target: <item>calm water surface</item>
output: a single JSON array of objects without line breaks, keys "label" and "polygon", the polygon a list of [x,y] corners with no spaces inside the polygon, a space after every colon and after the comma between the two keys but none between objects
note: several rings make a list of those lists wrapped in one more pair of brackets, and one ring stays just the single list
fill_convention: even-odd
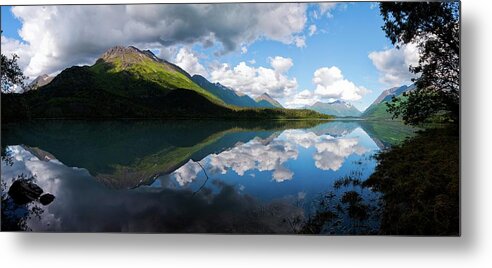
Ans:
[{"label": "calm water surface", "polygon": [[[364,213],[361,209],[377,212],[379,208],[378,193],[359,186],[373,172],[377,164],[374,155],[409,136],[414,131],[395,123],[354,121],[314,122],[292,121],[255,123],[251,122],[193,121],[37,121],[2,126],[2,230],[88,232],[145,232],[254,233],[312,233],[335,234],[370,234],[378,231],[378,213]],[[46,192],[55,195],[55,200],[45,207],[36,201],[24,205],[16,205],[6,192],[14,180],[29,177]],[[357,199],[343,198],[347,192],[357,192]]]}]

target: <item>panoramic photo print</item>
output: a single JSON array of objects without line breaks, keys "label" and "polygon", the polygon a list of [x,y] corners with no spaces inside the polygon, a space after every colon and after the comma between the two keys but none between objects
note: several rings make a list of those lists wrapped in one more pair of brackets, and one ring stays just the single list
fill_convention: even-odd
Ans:
[{"label": "panoramic photo print", "polygon": [[52,232],[194,233],[338,235],[460,236],[460,1],[438,2],[343,2],[86,5],[1,6],[1,231]]}]

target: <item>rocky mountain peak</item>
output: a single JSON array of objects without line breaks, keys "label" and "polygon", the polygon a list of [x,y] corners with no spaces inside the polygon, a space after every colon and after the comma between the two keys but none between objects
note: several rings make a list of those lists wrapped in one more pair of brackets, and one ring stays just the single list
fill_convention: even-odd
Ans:
[{"label": "rocky mountain peak", "polygon": [[[127,47],[121,46],[114,46],[109,49],[102,54],[101,59],[107,62],[112,62],[116,60],[120,60],[124,62],[136,62],[143,59],[148,58],[155,60],[151,55],[142,51],[135,47],[131,46]],[[156,56],[149,51],[154,57]]]},{"label": "rocky mountain peak", "polygon": [[271,97],[268,93],[264,92],[264,93],[256,98],[255,99],[256,102],[265,101],[266,101],[274,106],[279,108],[283,108],[283,107],[278,101]]}]

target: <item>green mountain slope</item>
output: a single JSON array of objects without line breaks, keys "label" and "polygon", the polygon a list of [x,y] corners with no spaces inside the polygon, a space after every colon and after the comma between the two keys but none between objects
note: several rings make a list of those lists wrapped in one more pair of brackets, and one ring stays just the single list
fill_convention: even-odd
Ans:
[{"label": "green mountain slope", "polygon": [[267,93],[264,93],[261,95],[254,99],[261,107],[272,108],[283,108],[283,107],[278,101],[273,98]]},{"label": "green mountain slope", "polygon": [[381,122],[369,120],[363,120],[358,122],[363,129],[367,133],[380,149],[385,149],[393,146],[398,145],[405,141],[406,138],[414,136],[419,129],[418,128],[403,124],[403,122],[395,120],[396,121],[387,121]]},{"label": "green mountain slope", "polygon": [[262,107],[265,108],[269,108],[273,106],[268,103],[265,105],[258,103],[250,97],[246,95],[240,95],[236,93],[233,89],[226,87],[219,83],[213,83],[209,81],[204,77],[200,75],[193,75],[191,79],[198,85],[216,96],[221,99],[224,103],[241,107],[258,108]]},{"label": "green mountain slope", "polygon": [[224,103],[218,97],[200,87],[192,81],[190,76],[183,70],[177,66],[158,58],[149,51],[143,51],[131,46],[127,48],[123,47],[114,47],[105,52],[99,60],[88,69],[95,74],[97,85],[114,94],[129,97],[139,97],[143,95],[149,94],[148,88],[142,86],[141,82],[144,81],[149,84],[154,84],[156,90],[159,90],[165,93],[175,89],[188,89],[194,91],[215,103]]},{"label": "green mountain slope", "polygon": [[265,139],[274,134],[285,129],[315,127],[321,121],[297,120],[249,121],[217,120],[210,121],[206,120],[169,120],[91,121],[69,120],[44,120],[28,122],[24,124],[6,124],[2,129],[4,136],[2,140],[3,151],[6,146],[21,144],[35,155],[44,160],[46,155],[51,159],[57,159],[68,166],[87,169],[91,175],[111,188],[131,188],[144,184],[151,184],[157,176],[171,173],[189,160],[198,161],[211,154],[216,154],[233,147],[239,142],[245,143],[256,137]]},{"label": "green mountain slope", "polygon": [[405,92],[413,90],[415,87],[414,85],[408,86],[404,85],[400,87],[394,87],[386,90],[382,92],[374,102],[362,113],[361,117],[368,119],[381,120],[392,120],[392,115],[387,112],[387,107],[386,103],[391,101],[393,96],[401,96]]},{"label": "green mountain slope", "polygon": [[134,47],[114,47],[105,52],[93,66],[75,66],[65,69],[48,84],[34,91],[29,91],[23,94],[2,94],[2,121],[15,121],[33,118],[82,118],[86,119],[95,118],[271,118],[275,119],[292,118],[329,118],[316,113],[297,110],[275,109],[271,111],[258,110],[250,108],[246,109],[226,104],[222,99],[193,82],[190,75],[177,66],[158,58],[149,51],[142,51]]},{"label": "green mountain slope", "polygon": [[392,118],[391,114],[388,113],[387,110],[386,102],[385,102],[374,105],[372,105],[366,109],[362,115],[362,117],[367,118],[373,118],[386,119],[390,119]]}]

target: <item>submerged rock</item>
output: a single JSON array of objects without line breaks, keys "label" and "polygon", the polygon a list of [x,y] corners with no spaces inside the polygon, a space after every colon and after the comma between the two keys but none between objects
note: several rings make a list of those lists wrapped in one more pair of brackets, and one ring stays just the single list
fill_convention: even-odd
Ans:
[{"label": "submerged rock", "polygon": [[45,206],[50,204],[55,198],[55,196],[51,194],[47,193],[49,194],[45,194],[41,196],[40,196],[39,200],[41,204]]},{"label": "submerged rock", "polygon": [[29,203],[36,200],[40,197],[43,192],[41,188],[32,181],[23,179],[24,180],[18,180],[13,183],[10,188],[8,192],[9,196],[14,200],[14,202],[20,205]]},{"label": "submerged rock", "polygon": [[14,181],[10,188],[8,192],[9,195],[16,204],[20,205],[24,205],[31,202],[35,201],[39,201],[43,205],[48,205],[54,201],[55,196],[49,193],[43,194],[43,190],[36,184],[30,180],[24,179]]}]

